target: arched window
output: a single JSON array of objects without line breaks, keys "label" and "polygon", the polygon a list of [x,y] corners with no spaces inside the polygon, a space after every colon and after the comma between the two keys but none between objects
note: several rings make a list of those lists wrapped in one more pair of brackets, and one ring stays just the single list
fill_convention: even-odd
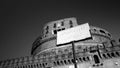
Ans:
[{"label": "arched window", "polygon": [[70,19],[69,24],[70,24],[70,28],[73,27],[73,23]]},{"label": "arched window", "polygon": [[116,52],[116,55],[119,56],[120,56],[119,52]]},{"label": "arched window", "polygon": [[112,51],[111,56],[115,57],[115,55]]},{"label": "arched window", "polygon": [[56,28],[56,23],[54,23],[53,28]]},{"label": "arched window", "polygon": [[74,59],[71,59],[72,63],[74,63]]},{"label": "arched window", "polygon": [[47,35],[49,31],[47,30],[49,30],[49,26],[47,26],[46,29],[46,33]]},{"label": "arched window", "polygon": [[109,35],[111,38],[111,34],[108,33],[108,37]]},{"label": "arched window", "polygon": [[57,66],[56,62],[53,62],[55,66],[56,64]]},{"label": "arched window", "polygon": [[95,63],[100,63],[100,61],[98,55],[95,55],[93,56]]},{"label": "arched window", "polygon": [[68,58],[68,62],[70,65],[71,62]]},{"label": "arched window", "polygon": [[82,60],[83,59],[79,58],[79,61],[82,62]]},{"label": "arched window", "polygon": [[62,20],[61,25],[62,26],[64,26],[64,22]]},{"label": "arched window", "polygon": [[105,31],[101,30],[99,30],[100,32],[105,34]]},{"label": "arched window", "polygon": [[103,57],[106,58],[107,58],[106,54],[103,54]]},{"label": "arched window", "polygon": [[59,61],[57,61],[57,65],[60,65]]},{"label": "arched window", "polygon": [[67,62],[68,61],[64,60],[64,63],[67,64]]},{"label": "arched window", "polygon": [[86,59],[87,58],[83,57],[83,61],[86,61]]},{"label": "arched window", "polygon": [[108,57],[112,58],[112,56],[108,53],[107,52]]}]

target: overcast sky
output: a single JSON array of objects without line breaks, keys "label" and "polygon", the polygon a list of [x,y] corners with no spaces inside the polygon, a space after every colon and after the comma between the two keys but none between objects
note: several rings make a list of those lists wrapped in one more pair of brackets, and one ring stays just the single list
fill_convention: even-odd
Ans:
[{"label": "overcast sky", "polygon": [[29,1],[31,0],[26,1],[22,0],[18,1],[14,0],[3,0],[5,1],[1,2],[0,13],[0,60],[8,59],[13,58],[24,56],[29,56],[30,54],[32,44],[35,39],[41,34],[41,30],[44,24],[50,21],[54,21],[60,19],[72,17],[75,17],[80,20],[79,24],[86,23],[84,22],[89,22],[90,25],[97,26],[105,29],[109,31],[113,36],[113,38],[117,39],[120,38],[120,9],[119,2],[105,1],[97,0],[89,0],[77,1],[73,0],[73,1],[68,0],[64,1],[61,0],[57,1],[50,0],[48,3],[48,1],[44,1],[44,2],[40,0],[38,1]]}]

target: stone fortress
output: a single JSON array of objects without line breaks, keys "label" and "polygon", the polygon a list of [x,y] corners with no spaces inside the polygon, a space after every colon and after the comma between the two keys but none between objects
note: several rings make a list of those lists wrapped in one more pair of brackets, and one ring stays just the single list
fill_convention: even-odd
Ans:
[{"label": "stone fortress", "polygon": [[[68,29],[79,25],[76,23],[79,22],[76,18],[72,17],[73,18],[67,18],[55,21],[50,22],[44,26],[43,31],[43,32],[42,36],[40,36],[33,42],[32,46],[31,55],[29,56],[22,57],[18,58],[3,60],[0,61],[0,68],[74,68],[74,64],[73,66],[74,61],[73,56],[72,45],[71,43],[65,44],[59,46],[56,44],[57,40],[57,32]],[[77,41],[73,44],[75,44],[75,52],[76,56],[77,68],[120,68],[120,44],[116,43],[116,42],[112,37],[110,33],[104,29],[98,27],[90,26],[90,31],[92,38],[87,39],[79,41]]]}]

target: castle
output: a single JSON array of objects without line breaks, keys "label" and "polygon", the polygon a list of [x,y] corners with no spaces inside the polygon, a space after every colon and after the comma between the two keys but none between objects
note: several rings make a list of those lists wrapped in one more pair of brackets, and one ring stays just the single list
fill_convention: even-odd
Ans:
[{"label": "castle", "polygon": [[[74,60],[73,55],[72,44],[71,43],[63,44],[58,46],[56,42],[57,42],[57,33],[61,31],[62,31],[78,26],[78,22],[76,18],[72,17],[73,18],[67,18],[55,21],[50,22],[44,25],[43,32],[42,36],[40,36],[33,42],[31,51],[31,55],[29,56],[20,57],[20,58],[9,59],[1,61],[0,62],[0,68],[75,68],[74,65]],[[77,68],[120,68],[120,44],[116,43],[116,42],[112,37],[112,36],[109,32],[104,29],[97,27],[91,26],[90,24],[90,30],[91,38],[78,41],[75,41],[74,43],[76,59],[75,60],[77,64]]]}]

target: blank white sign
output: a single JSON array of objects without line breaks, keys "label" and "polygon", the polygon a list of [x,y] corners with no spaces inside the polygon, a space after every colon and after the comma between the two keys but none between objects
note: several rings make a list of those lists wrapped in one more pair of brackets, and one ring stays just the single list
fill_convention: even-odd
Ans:
[{"label": "blank white sign", "polygon": [[57,32],[57,45],[67,43],[72,41],[76,41],[80,40],[91,37],[90,30],[89,32],[90,28],[88,23],[83,24],[72,28],[71,28],[61,31]]}]

